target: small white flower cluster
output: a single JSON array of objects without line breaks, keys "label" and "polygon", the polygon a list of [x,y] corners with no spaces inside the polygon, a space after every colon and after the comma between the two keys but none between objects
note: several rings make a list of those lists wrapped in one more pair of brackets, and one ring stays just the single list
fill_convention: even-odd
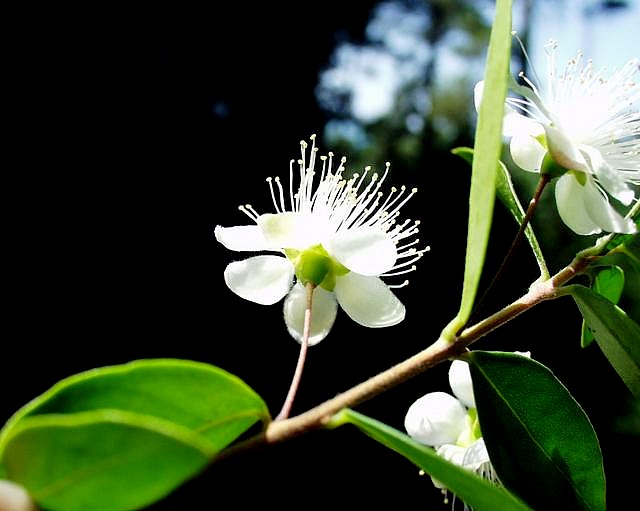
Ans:
[{"label": "small white flower cluster", "polygon": [[[418,442],[434,448],[436,453],[448,461],[471,471],[493,482],[499,482],[492,465],[483,439],[477,414],[472,380],[468,363],[461,360],[454,360],[449,368],[448,379],[453,395],[441,391],[428,393],[417,400],[409,407],[405,417],[404,426],[409,436]],[[447,489],[442,483],[432,477],[432,483],[446,495]],[[530,352],[516,352],[516,354],[530,358]]]},{"label": "small white flower cluster", "polygon": [[[404,423],[407,434],[418,442],[434,448],[436,453],[448,461],[481,475],[492,481],[496,479],[481,433],[478,421],[471,377],[468,363],[460,360],[453,360],[449,370],[449,383],[454,395],[439,391],[426,394],[414,402],[407,411]],[[446,494],[446,487],[440,482],[432,477],[432,483]]]}]

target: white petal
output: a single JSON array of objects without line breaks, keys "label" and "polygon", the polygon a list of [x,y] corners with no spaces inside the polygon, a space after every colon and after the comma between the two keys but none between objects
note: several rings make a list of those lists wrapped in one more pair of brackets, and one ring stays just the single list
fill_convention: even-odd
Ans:
[{"label": "white petal", "polygon": [[510,145],[510,149],[511,157],[518,166],[525,170],[533,172],[539,172],[546,150],[538,140],[526,134],[522,135],[516,135],[511,138]]},{"label": "white petal", "polygon": [[395,265],[397,258],[397,251],[395,243],[388,235],[378,229],[372,228],[359,228],[357,229],[350,229],[337,234],[322,243],[324,248],[337,260],[351,271],[368,276],[376,276],[387,272]]},{"label": "white petal", "polygon": [[283,257],[268,255],[261,255],[244,260],[230,263],[225,269],[224,276],[227,286],[240,297],[259,304],[268,305],[274,304],[283,298],[291,288],[294,272],[293,266],[289,260]]},{"label": "white petal", "polygon": [[228,249],[236,251],[257,251],[270,250],[270,245],[264,237],[260,228],[256,225],[238,226],[226,228],[218,225],[215,228],[214,232],[216,240],[222,244]]},{"label": "white petal", "polygon": [[336,279],[335,293],[339,304],[354,321],[364,326],[374,328],[392,326],[402,321],[405,316],[405,307],[395,296],[384,282],[379,277],[368,277],[351,272]]},{"label": "white petal", "polygon": [[569,170],[577,170],[585,172],[590,171],[582,154],[576,145],[565,135],[563,131],[555,126],[545,126],[545,130],[549,152],[556,163]]},{"label": "white petal", "polygon": [[468,362],[460,360],[454,360],[450,366],[448,374],[450,386],[455,396],[466,406],[470,408],[476,408],[474,396],[472,381]]},{"label": "white petal", "polygon": [[464,459],[468,449],[454,444],[445,444],[440,446],[436,449],[436,453],[440,456],[446,460],[451,462],[459,466],[464,466]]},{"label": "white petal", "polygon": [[511,136],[524,136],[537,137],[544,134],[544,127],[537,121],[524,115],[520,114],[507,105],[505,108],[505,115],[503,119],[503,135],[508,137]]},{"label": "white petal", "polygon": [[476,111],[479,111],[480,107],[481,100],[483,95],[484,87],[484,80],[477,82],[474,88],[474,103]]},{"label": "white petal", "polygon": [[21,511],[36,511],[36,507],[26,490],[18,484],[8,480],[0,480],[0,510]]},{"label": "white petal", "polygon": [[[311,328],[308,342],[310,346],[315,345],[326,337],[333,325],[337,314],[337,303],[334,294],[319,287],[315,287],[312,298]],[[298,282],[291,290],[287,296],[284,303],[284,316],[286,325],[290,334],[296,341],[301,342],[303,337],[304,320],[306,305],[306,288]]]},{"label": "white petal", "polygon": [[625,205],[630,205],[635,196],[634,191],[629,187],[622,174],[609,166],[598,149],[589,146],[583,145],[580,148],[592,172],[596,177],[598,181],[609,194]]},{"label": "white petal", "polygon": [[591,177],[587,176],[587,182],[584,187],[584,198],[586,210],[591,219],[604,231],[608,232],[627,233],[636,233],[636,225],[631,219],[625,218],[619,213],[615,209],[609,202],[606,196],[598,190]]},{"label": "white petal", "polygon": [[462,462],[462,466],[473,471],[477,471],[483,464],[491,462],[483,439],[481,437],[465,450]]},{"label": "white petal", "polygon": [[555,196],[558,213],[565,224],[576,233],[582,235],[599,234],[602,230],[594,221],[588,213],[585,206],[585,192],[583,187],[572,173],[567,173],[560,177],[555,184]]},{"label": "white petal", "polygon": [[[467,449],[457,445],[451,444],[444,444],[436,448],[436,453],[444,459],[462,467],[464,461],[464,457]],[[437,489],[446,489],[445,485],[435,478],[431,477],[432,482]]]},{"label": "white petal", "polygon": [[608,201],[606,196],[598,190],[591,175],[585,174],[586,183],[582,186],[571,172],[561,177],[556,184],[556,200],[559,214],[564,222],[577,233],[583,235],[596,234],[604,231],[608,232],[631,233],[637,232],[635,223],[619,214]]},{"label": "white petal", "polygon": [[[519,113],[508,105],[505,105],[505,115],[503,119],[503,135],[509,137],[517,135],[526,135],[536,137],[544,133],[544,129],[540,123],[526,116]],[[474,88],[474,103],[477,112],[479,110],[484,88],[484,81],[479,81]]]},{"label": "white petal", "polygon": [[257,221],[260,228],[265,238],[272,246],[276,246],[282,248],[292,248],[302,250],[320,242],[324,226],[320,223],[316,217],[293,212],[287,212],[276,214],[264,214],[259,217]]},{"label": "white petal", "polygon": [[458,400],[449,394],[442,392],[432,392],[421,397],[410,406],[405,417],[404,426],[409,436],[421,443],[431,446],[437,446],[454,443],[466,426],[466,409]]}]

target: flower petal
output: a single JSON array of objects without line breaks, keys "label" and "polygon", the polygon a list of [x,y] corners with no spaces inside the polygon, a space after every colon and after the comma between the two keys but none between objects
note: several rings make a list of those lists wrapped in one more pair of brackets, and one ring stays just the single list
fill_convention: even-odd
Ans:
[{"label": "flower petal", "polygon": [[426,445],[438,447],[444,444],[453,444],[466,426],[466,419],[467,413],[465,407],[455,398],[449,394],[442,392],[432,392],[421,397],[410,406],[405,417],[404,424],[407,433],[415,440]]},{"label": "flower petal", "polygon": [[596,177],[598,181],[607,192],[626,206],[630,205],[635,196],[634,192],[628,185],[622,174],[609,166],[603,157],[600,151],[590,146],[582,145],[580,148],[592,172]]},{"label": "flower petal", "polygon": [[636,233],[636,228],[635,222],[629,218],[625,218],[619,213],[615,209],[609,202],[607,196],[597,188],[591,176],[587,176],[587,182],[584,187],[584,200],[587,213],[590,217],[603,231],[621,233]]},{"label": "flower petal", "polygon": [[272,246],[276,246],[282,248],[292,248],[301,250],[320,243],[323,225],[312,215],[305,215],[294,212],[286,212],[275,214],[264,214],[259,217],[257,221],[264,237]]},{"label": "flower petal", "polygon": [[459,466],[464,466],[464,460],[468,449],[454,444],[445,444],[438,447],[437,446],[436,453],[446,460],[451,462]]},{"label": "flower petal", "polygon": [[547,125],[545,130],[549,152],[556,163],[569,170],[577,170],[585,172],[589,171],[587,164],[581,152],[571,139],[569,139],[561,129],[553,125]]},{"label": "flower petal", "polygon": [[505,115],[503,119],[503,135],[508,137],[511,136],[524,136],[537,137],[544,134],[544,127],[537,121],[524,115],[520,114],[507,105],[505,108]]},{"label": "flower petal", "polygon": [[323,242],[323,246],[334,258],[351,271],[368,276],[378,276],[388,271],[395,265],[397,258],[397,248],[393,240],[385,233],[378,229],[372,228],[349,229],[337,234]]},{"label": "flower petal", "polygon": [[568,173],[557,180],[556,187],[556,201],[561,219],[575,232],[583,235],[596,234],[602,232],[635,233],[637,229],[633,220],[625,218],[614,209],[609,202],[605,194],[598,189],[591,175],[583,174],[586,181],[584,185],[580,184],[578,180],[573,173]]},{"label": "flower petal", "polygon": [[[466,453],[467,449],[457,445],[451,444],[444,444],[436,448],[436,453],[444,459],[457,465],[462,466],[464,462],[464,457]],[[435,487],[442,490],[446,489],[446,486],[441,482],[431,476],[431,480]]]},{"label": "flower petal", "polygon": [[256,225],[238,226],[226,228],[218,225],[215,228],[214,232],[216,240],[222,244],[228,249],[236,251],[256,251],[271,250],[270,245],[264,237],[260,228]]},{"label": "flower petal", "polygon": [[36,511],[37,509],[33,501],[25,488],[14,482],[7,480],[0,480],[0,509],[4,510],[21,511]]},{"label": "flower petal", "polygon": [[599,226],[591,217],[588,213],[585,204],[585,192],[584,188],[578,181],[573,173],[567,173],[559,177],[555,185],[555,195],[557,208],[559,215],[564,223],[571,229],[578,234],[583,235],[599,234],[602,230]]},{"label": "flower petal", "polygon": [[[334,294],[319,287],[315,287],[312,298],[311,325],[310,335],[308,341],[309,346],[313,346],[325,338],[333,326],[337,313],[337,303]],[[301,342],[303,337],[304,319],[307,299],[306,295],[307,293],[305,288],[302,284],[298,283],[291,290],[287,296],[284,303],[284,316],[286,325],[290,334],[296,341]]]},{"label": "flower petal", "polygon": [[405,316],[405,307],[396,297],[382,280],[377,277],[368,277],[351,272],[336,279],[335,292],[338,302],[352,320],[366,327],[375,328],[391,326],[401,322]]},{"label": "flower petal", "polygon": [[483,438],[480,438],[467,448],[462,461],[462,466],[468,469],[475,471],[479,470],[482,465],[490,462],[489,456]]},{"label": "flower petal", "polygon": [[520,134],[512,137],[510,143],[510,151],[513,161],[520,167],[525,170],[532,172],[539,172],[546,150],[538,140],[527,134],[522,135]]},{"label": "flower petal", "polygon": [[482,81],[477,82],[475,86],[474,87],[474,104],[476,111],[479,111],[482,98],[484,90],[484,84],[485,86],[484,80],[480,80]]},{"label": "flower petal", "polygon": [[[544,129],[540,123],[531,118],[521,114],[508,105],[505,105],[505,115],[503,119],[503,135],[507,137],[518,135],[536,137],[544,133]],[[474,88],[474,102],[476,110],[478,112],[484,89],[484,81],[479,81]]]},{"label": "flower petal", "polygon": [[230,263],[226,268],[224,274],[225,281],[229,289],[241,297],[253,302],[265,305],[271,305],[282,299],[287,293],[291,287],[294,274],[294,268],[290,261],[283,257],[268,255],[261,255],[244,260]]},{"label": "flower petal", "polygon": [[460,360],[454,360],[449,369],[448,376],[450,386],[455,396],[466,406],[470,408],[476,408],[471,376],[468,362]]}]

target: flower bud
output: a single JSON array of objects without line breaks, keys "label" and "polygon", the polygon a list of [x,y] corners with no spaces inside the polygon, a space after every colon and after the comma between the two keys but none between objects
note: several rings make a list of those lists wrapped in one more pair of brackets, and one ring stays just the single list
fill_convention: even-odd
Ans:
[{"label": "flower bud", "polygon": [[453,444],[466,426],[466,420],[467,412],[463,405],[454,397],[444,392],[431,392],[420,398],[411,405],[405,417],[405,429],[412,438],[421,443],[432,446],[439,446],[445,444]]}]

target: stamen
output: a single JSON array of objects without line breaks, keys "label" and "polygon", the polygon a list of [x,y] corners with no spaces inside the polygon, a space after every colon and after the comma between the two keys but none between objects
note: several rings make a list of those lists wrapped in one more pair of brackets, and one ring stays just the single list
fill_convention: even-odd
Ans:
[{"label": "stamen", "polygon": [[281,213],[282,212],[279,208],[276,199],[272,181],[274,180],[270,177],[267,177],[266,180],[267,181],[269,185],[272,202],[273,203],[277,213]]},{"label": "stamen", "polygon": [[293,189],[293,166],[296,160],[292,159],[290,161],[289,182],[289,188],[290,202],[292,211],[296,211],[295,206],[294,196]]},{"label": "stamen", "polygon": [[416,238],[415,240],[407,244],[402,246],[396,247],[397,252],[400,252],[418,243],[420,239]]},{"label": "stamen", "polygon": [[396,276],[404,274],[409,273],[416,270],[418,268],[414,265],[413,264],[410,268],[406,269],[396,272],[390,272],[380,275],[382,277],[387,277]]},{"label": "stamen", "polygon": [[237,207],[239,208],[238,209],[248,216],[248,217],[257,222],[259,215],[253,209],[250,205],[241,205]]},{"label": "stamen", "polygon": [[388,283],[387,287],[392,289],[396,289],[400,288],[405,287],[409,284],[409,280],[405,280],[403,283],[395,285],[389,285]]}]

